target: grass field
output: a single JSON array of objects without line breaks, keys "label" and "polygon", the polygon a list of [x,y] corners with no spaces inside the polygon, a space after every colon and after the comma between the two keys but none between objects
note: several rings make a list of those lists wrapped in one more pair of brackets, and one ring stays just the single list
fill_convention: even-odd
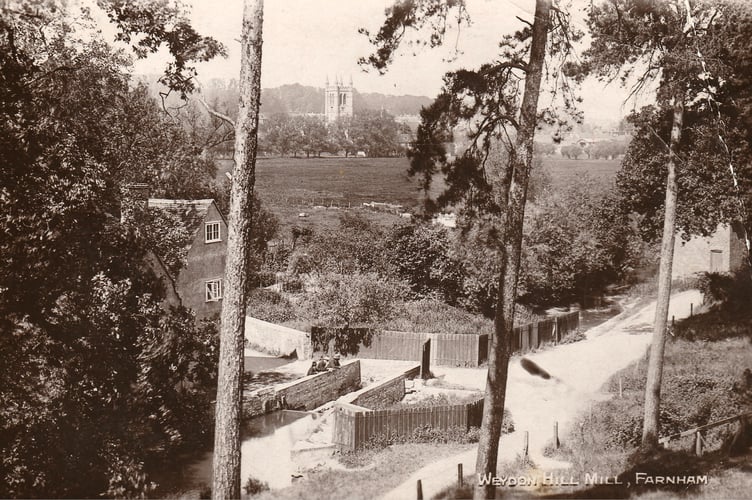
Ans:
[{"label": "grass field", "polygon": [[[257,161],[256,180],[257,191],[262,198],[272,204],[284,203],[303,206],[315,204],[328,206],[332,204],[339,206],[360,205],[364,202],[388,202],[402,205],[407,208],[416,206],[421,202],[422,193],[416,180],[408,178],[407,173],[410,161],[406,158],[274,158]],[[222,159],[220,175],[232,167],[232,162]]]},{"label": "grass field", "polygon": [[[409,158],[355,158],[325,157],[321,158],[263,158],[258,160],[256,170],[256,191],[264,202],[280,220],[282,233],[286,234],[292,225],[316,227],[337,225],[339,218],[338,210],[321,208],[349,208],[362,207],[363,202],[375,202],[399,204],[407,211],[414,210],[422,204],[424,196],[417,179],[410,179],[407,175]],[[554,186],[569,184],[587,175],[604,184],[612,182],[619,167],[619,160],[570,160],[559,158],[544,158],[544,168],[548,173]],[[363,211],[370,218],[387,225],[398,220],[396,215]],[[219,160],[218,178],[224,178],[225,172],[231,172],[233,160]],[[443,182],[437,181],[428,195],[435,198],[443,188]],[[307,212],[308,218],[298,218],[300,212]]]},{"label": "grass field", "polygon": [[621,160],[571,160],[563,158],[553,157],[549,158],[544,158],[543,163],[544,168],[550,175],[554,186],[559,185],[564,185],[577,179],[581,179],[585,175],[589,176],[596,181],[603,183],[609,183],[614,180],[619,169]]},{"label": "grass field", "polygon": [[[374,201],[400,204],[408,208],[417,206],[424,197],[417,180],[408,178],[406,173],[409,166],[409,159],[403,158],[284,158],[261,159],[257,162],[256,175],[257,190],[263,198],[273,205],[282,202],[293,205],[330,204],[345,206]],[[597,181],[610,182],[614,178],[619,166],[619,160],[570,160],[558,158],[544,158],[544,167],[555,185],[563,184],[587,174]],[[220,178],[232,168],[232,160],[220,160]]]}]

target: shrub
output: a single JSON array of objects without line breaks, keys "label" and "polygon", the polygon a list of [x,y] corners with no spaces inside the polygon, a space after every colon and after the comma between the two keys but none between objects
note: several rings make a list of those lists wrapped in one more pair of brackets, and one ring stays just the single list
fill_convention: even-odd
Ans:
[{"label": "shrub", "polygon": [[568,333],[559,341],[559,344],[568,344],[578,342],[586,339],[586,335],[579,329]]},{"label": "shrub", "polygon": [[252,496],[268,490],[270,489],[268,483],[259,480],[251,476],[249,476],[244,486],[244,489],[247,494]]},{"label": "shrub", "polygon": [[372,436],[365,445],[365,449],[373,449],[378,450],[394,444],[415,443],[451,443],[466,444],[478,442],[479,438],[479,428],[475,427],[466,428],[459,426],[452,426],[445,429],[435,428],[428,425],[426,425],[415,428],[411,434],[404,435],[390,434],[379,434]]},{"label": "shrub", "polygon": [[493,321],[486,318],[446,304],[438,300],[432,299],[419,300],[406,302],[384,324],[385,329],[400,331],[407,331],[431,333],[469,334],[490,334],[493,330]]},{"label": "shrub", "polygon": [[274,323],[281,323],[295,318],[295,311],[293,306],[290,301],[275,291],[262,289],[256,289],[252,291],[248,300],[248,311],[254,317],[266,321]]}]

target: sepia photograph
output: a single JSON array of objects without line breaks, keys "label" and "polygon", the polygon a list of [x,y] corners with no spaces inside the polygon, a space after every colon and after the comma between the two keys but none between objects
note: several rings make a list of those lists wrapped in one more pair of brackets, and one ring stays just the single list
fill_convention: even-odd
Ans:
[{"label": "sepia photograph", "polygon": [[752,0],[0,0],[0,498],[87,499],[113,498],[285,500],[562,499],[706,500],[751,498],[752,466]]}]

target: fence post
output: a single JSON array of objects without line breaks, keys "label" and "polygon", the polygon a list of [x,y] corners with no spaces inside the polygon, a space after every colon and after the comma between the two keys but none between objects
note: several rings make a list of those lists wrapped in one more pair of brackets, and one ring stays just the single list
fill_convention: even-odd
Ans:
[{"label": "fence post", "polygon": [[527,459],[529,450],[529,432],[525,430],[524,437],[524,450],[523,448],[524,454],[524,458]]},{"label": "fence post", "polygon": [[423,500],[423,496],[422,485],[421,479],[417,480],[417,500]]},{"label": "fence post", "polygon": [[619,398],[622,398],[623,396],[623,383],[621,375],[619,378]]},{"label": "fence post", "polygon": [[560,447],[560,442],[558,432],[558,421],[554,421],[554,443],[555,449],[559,449]]},{"label": "fence post", "polygon": [[428,379],[430,376],[430,358],[431,342],[430,338],[423,343],[421,355],[420,374],[421,379]]},{"label": "fence post", "polygon": [[690,317],[694,316],[693,315],[693,303],[691,303],[690,306]]},{"label": "fence post", "polygon": [[702,436],[700,431],[698,431],[697,433],[696,431],[695,448],[695,453],[698,457],[703,455],[703,451]]},{"label": "fence post", "polygon": [[458,463],[457,467],[458,469],[457,473],[458,479],[458,488],[462,488],[463,486],[463,465],[462,463]]}]

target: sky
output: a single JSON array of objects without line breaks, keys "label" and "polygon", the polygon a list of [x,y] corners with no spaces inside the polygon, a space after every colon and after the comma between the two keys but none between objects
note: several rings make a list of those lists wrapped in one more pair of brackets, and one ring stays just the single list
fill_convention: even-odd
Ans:
[{"label": "sky", "polygon": [[[358,58],[369,55],[372,50],[365,35],[358,34],[358,27],[375,32],[384,18],[384,10],[394,0],[266,0],[264,11],[262,69],[262,87],[272,87],[295,83],[323,88],[327,77],[331,80],[338,76],[348,82],[351,76],[357,91],[401,95],[422,95],[434,98],[440,90],[445,71],[461,68],[475,68],[497,55],[498,42],[503,34],[512,33],[523,25],[515,16],[531,20],[535,0],[466,0],[472,23],[458,31],[454,28],[448,30],[445,46],[433,49],[420,47],[413,56],[413,48],[402,49],[384,76],[373,70],[367,73],[357,64]],[[226,46],[229,56],[198,65],[199,81],[214,78],[237,78],[239,71],[239,41],[243,0],[185,0],[192,7],[191,19],[194,26],[200,33],[214,37]],[[634,102],[624,103],[627,93],[615,83],[608,86],[596,81],[587,81],[582,88],[584,119],[590,123],[616,122],[634,106]],[[165,59],[159,54],[136,64],[135,71],[141,73],[161,73]],[[587,2],[583,0],[573,0],[573,12],[580,12]],[[461,51],[455,58],[455,47]],[[580,29],[585,26],[578,21]]]}]

